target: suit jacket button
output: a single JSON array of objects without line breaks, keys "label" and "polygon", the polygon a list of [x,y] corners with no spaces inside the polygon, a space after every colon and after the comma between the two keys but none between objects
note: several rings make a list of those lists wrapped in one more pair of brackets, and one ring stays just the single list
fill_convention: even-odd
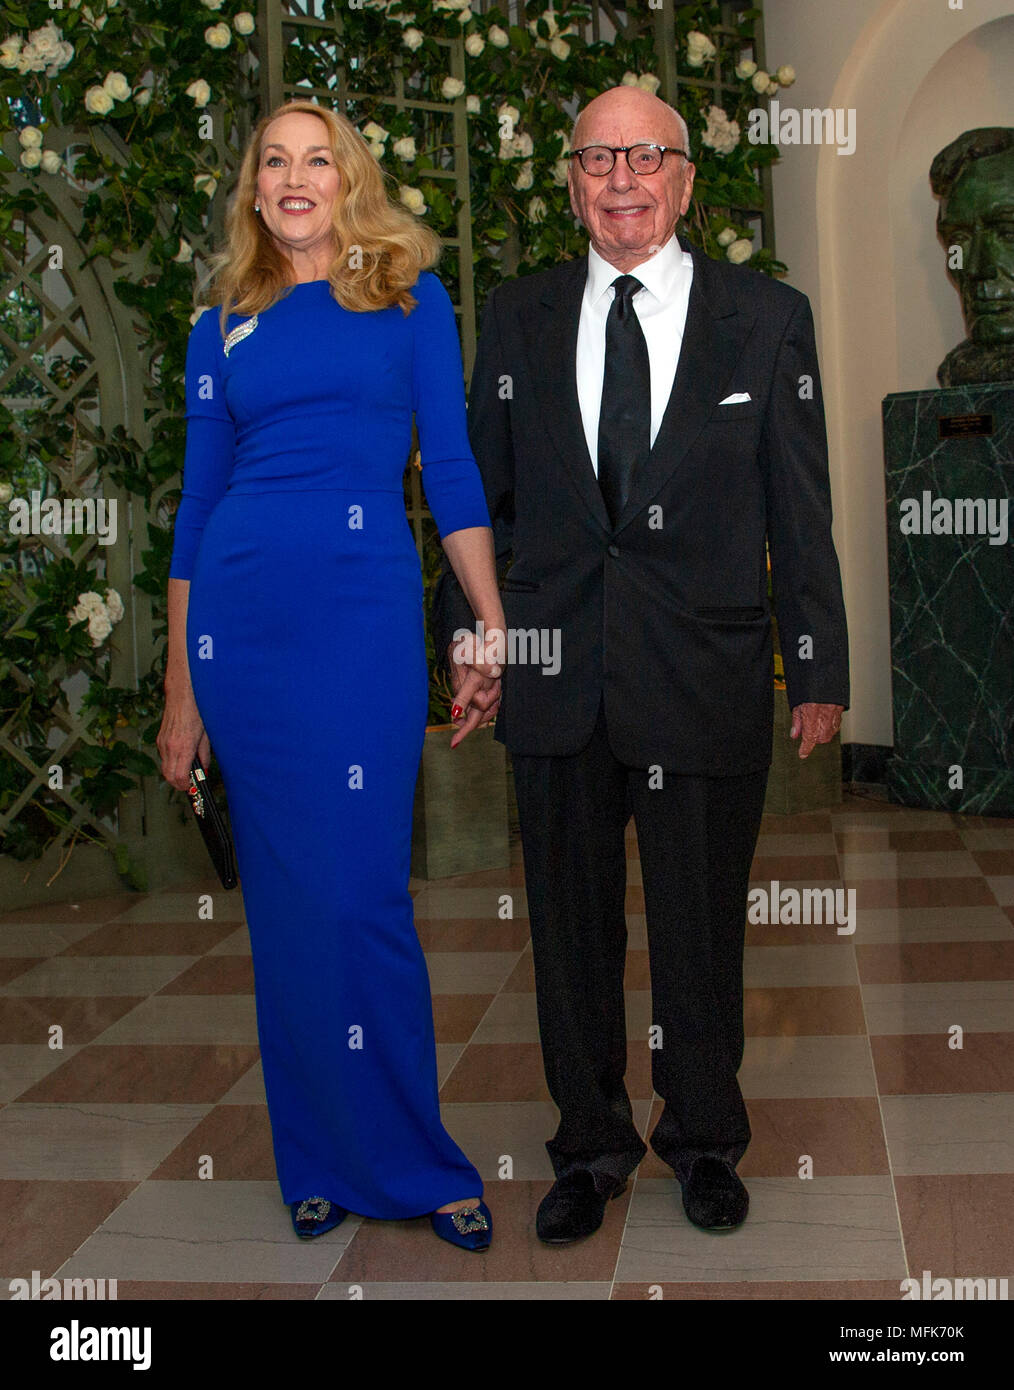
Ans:
[{"label": "suit jacket button", "polygon": [[621,554],[618,546],[614,545],[610,545],[608,548],[608,554],[612,557],[617,557]]}]

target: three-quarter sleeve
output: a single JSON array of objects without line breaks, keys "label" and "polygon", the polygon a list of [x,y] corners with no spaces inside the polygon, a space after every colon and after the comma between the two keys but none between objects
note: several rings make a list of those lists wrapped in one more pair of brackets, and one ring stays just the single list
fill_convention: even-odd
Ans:
[{"label": "three-quarter sleeve", "polygon": [[422,479],[426,500],[442,539],[456,530],[491,525],[481,476],[469,443],[460,345],[451,301],[440,280],[430,272],[424,272],[412,290],[418,302],[408,318],[414,321],[413,358],[413,402],[421,455]]},{"label": "three-quarter sleeve", "polygon": [[185,373],[186,419],[187,423],[182,496],[175,518],[173,547],[169,578],[190,579],[204,527],[209,515],[226,490],[232,469],[235,450],[235,425],[227,407],[221,369],[223,356],[218,309],[203,312],[192,329],[188,343]]}]

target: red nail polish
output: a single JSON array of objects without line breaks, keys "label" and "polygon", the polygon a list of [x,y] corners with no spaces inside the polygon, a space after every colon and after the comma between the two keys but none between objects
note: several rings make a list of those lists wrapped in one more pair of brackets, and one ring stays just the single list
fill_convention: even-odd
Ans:
[{"label": "red nail polish", "polygon": [[462,708],[456,704],[452,708],[452,720],[456,720],[460,718],[462,714]]}]

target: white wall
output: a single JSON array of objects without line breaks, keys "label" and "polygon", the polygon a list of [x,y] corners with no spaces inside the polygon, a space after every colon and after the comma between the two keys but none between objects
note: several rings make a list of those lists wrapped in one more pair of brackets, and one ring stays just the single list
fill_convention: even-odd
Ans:
[{"label": "white wall", "polygon": [[1014,124],[1014,102],[1009,99],[1014,41],[1010,0],[969,0],[953,9],[954,0],[765,0],[765,32],[769,67],[793,63],[799,80],[779,97],[783,105],[854,108],[858,146],[851,156],[838,156],[832,147],[785,147],[773,173],[777,253],[790,267],[788,281],[808,294],[814,307],[827,412],[836,542],[842,566],[850,630],[852,705],[842,728],[845,741],[878,744],[892,743],[890,648],[880,401],[891,392],[936,386],[936,365],[965,336],[958,298],[945,273],[944,252],[935,235],[936,202],[929,187],[928,168],[936,152],[967,128]]}]

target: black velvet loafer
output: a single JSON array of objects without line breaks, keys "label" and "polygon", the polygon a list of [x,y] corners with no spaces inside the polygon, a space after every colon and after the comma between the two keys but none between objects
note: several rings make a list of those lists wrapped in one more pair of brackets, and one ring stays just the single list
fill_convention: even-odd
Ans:
[{"label": "black velvet loafer", "polygon": [[626,1180],[615,1181],[600,1176],[599,1181],[606,1190],[599,1192],[594,1174],[587,1170],[576,1170],[556,1181],[540,1205],[536,1216],[536,1232],[540,1240],[554,1244],[562,1244],[581,1239],[593,1233],[601,1226],[607,1201],[620,1195],[627,1188]]},{"label": "black velvet loafer", "polygon": [[687,1180],[681,1184],[684,1209],[689,1220],[702,1230],[726,1230],[735,1228],[746,1219],[749,1203],[748,1192],[731,1165],[713,1156],[703,1156],[695,1159]]}]

